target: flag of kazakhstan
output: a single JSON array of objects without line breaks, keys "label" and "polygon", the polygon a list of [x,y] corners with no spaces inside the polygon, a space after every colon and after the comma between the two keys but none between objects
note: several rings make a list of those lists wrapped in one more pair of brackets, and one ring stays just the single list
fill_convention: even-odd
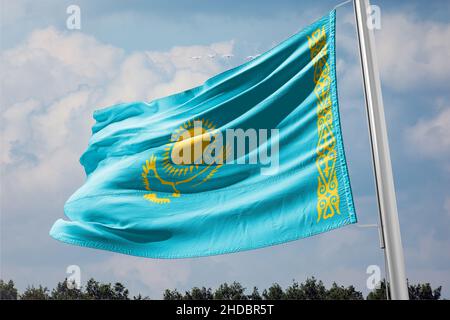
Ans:
[{"label": "flag of kazakhstan", "polygon": [[207,80],[202,86],[149,102],[137,102],[117,105],[94,112],[95,123],[89,145],[80,160],[87,174],[86,183],[70,197],[63,209],[68,220],[57,220],[50,232],[51,237],[66,243],[151,258],[179,258],[222,254],[274,245],[310,236],[356,222],[356,218],[345,157],[339,118],[335,57],[335,11],[255,59]]}]

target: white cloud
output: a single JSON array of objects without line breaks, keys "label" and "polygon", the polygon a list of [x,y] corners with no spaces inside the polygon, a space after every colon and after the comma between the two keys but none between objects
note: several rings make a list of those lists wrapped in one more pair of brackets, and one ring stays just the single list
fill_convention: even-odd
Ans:
[{"label": "white cloud", "polygon": [[[206,58],[208,54],[213,54],[220,55],[231,52],[234,42],[214,43],[210,47],[201,46],[175,47],[166,52],[139,52],[129,55],[122,63],[117,77],[108,86],[104,99],[100,104],[105,105],[124,101],[143,100],[150,100],[180,91],[188,89],[193,86],[200,84],[209,77],[223,70],[223,65],[216,60]],[[192,56],[203,56],[202,60],[192,60]]]},{"label": "white cloud", "polygon": [[425,157],[445,159],[448,164],[448,159],[447,157],[450,153],[450,108],[446,108],[439,113],[435,117],[425,120],[421,120],[417,122],[417,124],[406,130],[406,140],[413,146],[415,151],[420,151]]},{"label": "white cloud", "polygon": [[[35,100],[30,99],[13,105],[8,109],[3,112],[1,116],[2,130],[1,129],[2,134],[0,140],[2,143],[2,150],[0,159],[1,163],[9,163],[13,161],[12,156],[12,151],[13,145],[17,143],[19,137],[23,137],[23,140],[28,139],[30,135],[27,129],[28,121],[27,117],[33,110],[39,106],[39,102]],[[18,123],[24,124],[18,127]]]},{"label": "white cloud", "polygon": [[[206,56],[211,53],[223,54],[233,52],[233,42],[227,42],[205,46],[176,47],[168,51],[136,52],[128,54],[119,48],[103,44],[81,33],[64,32],[49,28],[36,31],[22,44],[0,54],[0,67],[2,73],[0,99],[1,108],[0,115],[1,166],[7,169],[2,177],[2,222],[9,229],[3,229],[2,240],[7,244],[16,243],[11,250],[21,259],[5,255],[15,272],[10,272],[19,280],[25,272],[17,261],[29,258],[30,252],[39,251],[47,261],[51,258],[45,251],[46,230],[38,232],[35,224],[54,219],[49,216],[61,217],[60,206],[54,205],[81,184],[82,173],[78,158],[86,145],[92,123],[92,110],[121,101],[148,100],[194,86],[223,69],[220,59],[208,59],[192,60],[191,56]],[[330,275],[329,280],[354,279],[363,284],[365,268],[347,270],[347,265],[355,265],[354,254],[362,266],[367,261],[372,262],[371,248],[359,237],[360,231],[352,229],[342,231],[307,240],[243,254],[184,261],[149,260],[111,254],[110,260],[89,266],[96,276],[110,274],[120,281],[139,281],[159,295],[162,289],[191,285],[192,278],[201,286],[214,278],[218,281],[239,280],[245,283],[280,281],[279,277],[269,278],[280,270],[286,284],[290,281],[292,266],[297,270],[297,278],[301,279],[312,270],[318,277]],[[417,26],[406,34],[387,26],[390,18],[383,16],[383,32],[388,32],[389,41],[378,44],[388,53],[380,53],[381,67],[388,84],[394,89],[404,89],[407,83],[397,83],[397,78],[416,86],[423,81],[445,79],[449,65],[442,65],[445,72],[427,66],[428,62],[417,58],[419,40],[413,34]],[[430,148],[436,152],[449,149],[448,138],[448,109],[433,118],[419,122],[411,130],[419,129],[415,134],[410,135],[421,149]],[[343,59],[338,62],[340,70],[345,73],[341,85],[346,87],[350,98],[354,99],[362,84],[355,86],[353,81],[360,79],[358,59]],[[412,50],[404,50],[396,40],[401,34]],[[429,39],[436,39],[430,30],[420,29],[418,34]],[[342,268],[319,267],[343,261],[346,266]],[[433,56],[432,63],[443,60],[441,53],[427,52]],[[74,257],[81,260],[97,255],[89,253]],[[421,243],[421,250],[429,250],[431,241]],[[441,40],[449,38],[445,27],[441,32]],[[422,260],[429,265],[437,254]],[[273,263],[266,264],[268,254],[274,255]],[[407,67],[396,65],[399,55]],[[357,43],[348,38],[349,51]],[[403,31],[413,23],[408,22],[399,26]],[[10,222],[24,220],[16,229]],[[436,42],[436,47],[445,49],[447,44]],[[429,276],[423,267],[416,273]],[[450,202],[447,198],[445,208],[450,212]],[[440,244],[438,250],[446,250],[445,244]],[[376,253],[376,239],[372,244]],[[261,270],[254,272],[254,264]],[[35,273],[29,271],[31,280]],[[358,109],[361,104],[353,103]]]},{"label": "white cloud", "polygon": [[[101,43],[92,37],[76,32],[63,32],[52,27],[32,32],[22,44],[0,53],[0,67],[2,71],[0,97],[0,137],[1,149],[0,164],[2,168],[1,191],[2,224],[10,226],[1,236],[5,243],[17,243],[18,227],[21,234],[35,235],[36,224],[54,220],[62,216],[62,202],[83,182],[83,171],[77,160],[87,145],[93,122],[92,113],[95,109],[123,101],[149,100],[196,86],[225,68],[223,59],[208,59],[192,60],[192,56],[230,53],[233,49],[233,41],[201,46],[175,47],[167,51],[143,51],[127,54],[122,49]],[[111,259],[97,265],[91,265],[92,269],[100,275],[106,269],[117,278],[129,279],[160,294],[164,288],[184,285],[189,275],[189,264],[185,261],[175,264],[159,260],[147,260],[111,254]],[[25,255],[39,246],[31,237],[20,237],[20,245],[15,246],[16,253]],[[40,230],[39,236],[48,238],[46,230]],[[28,221],[19,226],[16,221]]]},{"label": "white cloud", "polygon": [[14,59],[17,63],[22,59],[28,59],[27,54],[31,52],[41,51],[46,53],[50,57],[59,61],[73,73],[79,76],[94,80],[107,78],[115,74],[115,70],[114,66],[118,63],[123,54],[122,49],[116,48],[99,42],[93,37],[80,33],[64,33],[60,32],[54,28],[47,29],[33,32],[20,52],[23,56],[17,56],[17,52],[11,51],[15,55]]},{"label": "white cloud", "polygon": [[80,85],[87,85],[92,87],[105,85],[109,79],[115,76],[118,66],[123,58],[123,50],[99,43],[92,37],[79,33],[61,32],[50,26],[49,28],[32,32],[28,38],[23,44],[1,53],[0,64],[2,71],[2,90],[0,98],[2,106],[7,108],[12,104],[32,98],[38,100],[41,104],[46,105],[65,96],[70,92],[77,91]]},{"label": "white cloud", "polygon": [[398,14],[384,14],[382,17],[382,28],[379,32],[379,38],[377,40],[377,48],[382,77],[390,87],[399,90],[410,90],[414,87],[424,86],[428,88],[431,86],[442,87],[446,87],[450,79],[450,64],[447,62],[450,55],[450,42],[446,39],[450,39],[450,24],[446,24],[426,21],[419,21],[410,15]]},{"label": "white cloud", "polygon": [[[206,46],[176,47],[166,52],[137,52],[126,55],[122,49],[101,43],[90,36],[75,32],[63,32],[52,27],[45,29],[34,31],[23,44],[1,53],[0,62],[2,77],[0,102],[2,106],[1,118],[2,165],[15,165],[17,170],[8,170],[8,176],[16,178],[23,172],[19,169],[32,163],[37,176],[41,166],[48,163],[61,152],[81,153],[87,142],[92,122],[92,113],[94,109],[122,101],[148,100],[186,89],[199,84],[224,68],[220,61],[211,59],[191,60],[191,55],[205,55],[213,52],[219,54],[232,51],[233,42],[226,42]],[[54,172],[64,172],[64,162],[52,168]]]}]

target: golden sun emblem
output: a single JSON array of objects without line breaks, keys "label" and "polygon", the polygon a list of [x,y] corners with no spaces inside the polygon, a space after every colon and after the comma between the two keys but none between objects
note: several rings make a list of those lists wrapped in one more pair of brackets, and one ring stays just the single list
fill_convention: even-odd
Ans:
[{"label": "golden sun emblem", "polygon": [[[153,155],[146,161],[142,168],[142,177],[145,189],[151,193],[146,193],[143,197],[147,200],[159,204],[166,204],[171,202],[170,196],[159,196],[157,190],[163,190],[169,188],[172,198],[177,198],[181,196],[180,186],[196,188],[195,187],[204,183],[213,177],[218,170],[222,166],[227,153],[225,148],[218,144],[218,133],[215,131],[216,127],[211,121],[203,119],[197,119],[188,121],[179,127],[172,135],[168,145],[164,150],[161,161],[157,161],[157,157]],[[210,158],[205,159],[208,154],[216,156],[213,162]],[[209,152],[215,148],[220,151],[217,155],[213,152]]]}]

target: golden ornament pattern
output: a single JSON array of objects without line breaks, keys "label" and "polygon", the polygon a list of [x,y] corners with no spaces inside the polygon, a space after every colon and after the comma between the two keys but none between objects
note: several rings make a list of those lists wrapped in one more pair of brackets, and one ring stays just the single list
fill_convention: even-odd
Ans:
[{"label": "golden ornament pattern", "polygon": [[337,155],[336,148],[336,140],[334,132],[331,91],[332,80],[330,73],[330,67],[328,61],[329,57],[327,37],[325,26],[313,32],[311,36],[308,36],[308,42],[312,61],[314,64],[314,81],[315,85],[314,92],[318,100],[317,109],[317,115],[318,141],[316,149],[317,156],[316,161],[316,166],[319,173],[317,195],[318,196],[317,209],[318,214],[317,221],[329,219],[340,213],[340,200],[338,190],[338,183],[336,171],[336,159]]}]

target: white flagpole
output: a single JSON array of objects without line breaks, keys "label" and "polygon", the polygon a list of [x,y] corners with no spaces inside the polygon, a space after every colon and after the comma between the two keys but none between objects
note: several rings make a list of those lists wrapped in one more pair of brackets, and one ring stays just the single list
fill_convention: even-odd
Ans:
[{"label": "white flagpole", "polygon": [[355,11],[364,84],[370,136],[374,168],[376,187],[384,246],[390,285],[390,295],[393,300],[409,300],[404,260],[403,247],[402,247],[395,192],[385,118],[381,89],[381,85],[377,63],[373,30],[367,24],[370,5],[368,0],[354,0],[354,7]]}]

